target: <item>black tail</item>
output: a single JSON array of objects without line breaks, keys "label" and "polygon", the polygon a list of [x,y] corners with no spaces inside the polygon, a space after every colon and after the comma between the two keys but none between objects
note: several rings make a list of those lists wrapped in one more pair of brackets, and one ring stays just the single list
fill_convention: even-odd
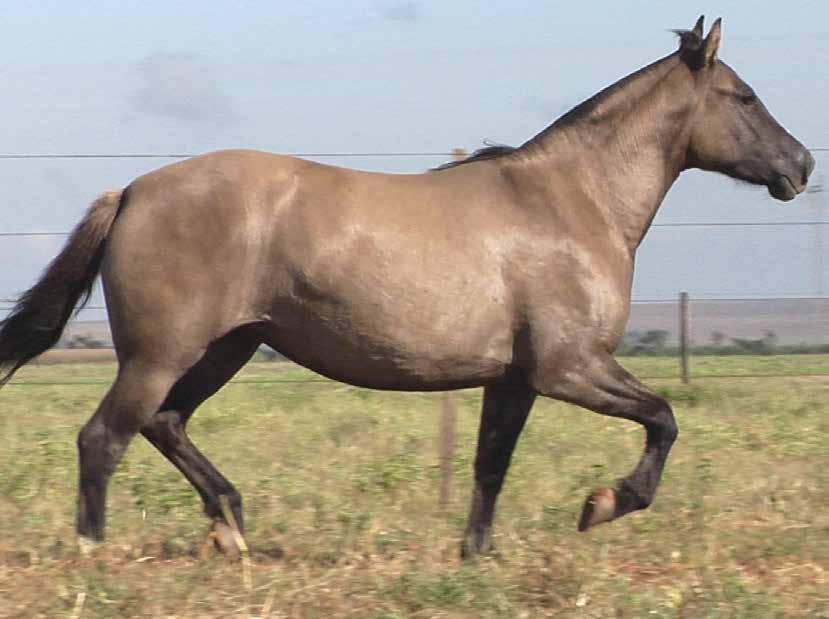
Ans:
[{"label": "black tail", "polygon": [[6,383],[19,368],[54,345],[58,340],[75,307],[81,308],[89,299],[94,281],[100,269],[106,238],[118,211],[123,191],[114,191],[103,194],[91,206],[82,220],[72,232],[66,245],[46,269],[37,283],[20,297],[10,315],[0,322],[0,386]]}]

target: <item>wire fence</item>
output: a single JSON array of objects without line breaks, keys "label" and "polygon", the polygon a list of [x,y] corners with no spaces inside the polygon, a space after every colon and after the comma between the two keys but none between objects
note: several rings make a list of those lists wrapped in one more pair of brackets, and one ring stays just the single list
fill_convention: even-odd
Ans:
[{"label": "wire fence", "polygon": [[[737,373],[727,374],[710,373],[706,374],[693,374],[694,381],[701,379],[709,380],[716,379],[732,380],[737,379],[797,378],[822,378],[829,377],[829,372],[816,372],[812,373],[752,373],[741,374]],[[321,384],[340,388],[345,387],[360,389],[359,387],[327,379],[311,379],[290,380],[282,379],[265,379],[259,380],[233,379],[227,382],[224,386],[251,385],[269,385],[288,384],[292,385]],[[112,380],[45,381],[11,380],[3,386],[30,387],[79,386],[108,386],[112,385]],[[666,375],[637,375],[638,379],[643,381],[666,380],[680,380],[680,376],[664,374]]]},{"label": "wire fence", "polygon": [[[61,160],[132,159],[183,159],[193,157],[196,153],[159,152],[155,153],[0,153],[0,160]],[[651,225],[657,228],[720,228],[761,227],[821,227],[829,225],[829,220],[818,218],[810,220],[782,221],[716,221],[660,222]],[[828,301],[828,296],[792,293],[771,296],[764,292],[754,295],[743,292],[719,292],[694,295],[693,303],[709,302],[726,303],[788,301]],[[396,158],[457,157],[458,151],[431,151],[303,152],[285,153],[296,157],[315,158]],[[806,373],[765,373],[757,374],[735,373],[694,373],[694,379],[796,377],[829,376],[829,372]],[[324,378],[286,379],[236,379],[227,383],[232,385],[321,384],[339,385],[340,383]],[[10,386],[108,385],[110,381],[81,379],[74,381],[10,381]],[[31,230],[0,231],[0,237],[66,237],[69,231]],[[677,298],[635,297],[631,300],[634,305],[672,305],[677,303]],[[0,299],[0,315],[13,310],[15,299]],[[646,380],[675,379],[676,375],[654,375],[642,377]],[[84,311],[105,311],[107,306],[100,304],[85,306]],[[809,193],[822,193],[826,190],[820,184],[810,188]],[[829,147],[812,147],[812,152],[829,152]]]},{"label": "wire fence", "polygon": [[[0,153],[0,159],[15,160],[38,159],[161,159],[169,158],[173,159],[190,158],[198,155],[201,153],[160,153]],[[287,152],[282,154],[289,156],[302,157],[347,158],[366,157],[430,157],[439,156],[452,157],[456,155],[456,151],[367,151],[357,152],[337,151],[321,152]],[[815,147],[807,149],[813,152],[829,152],[829,147]]]},{"label": "wire fence", "polygon": [[[829,296],[820,296],[796,293],[769,296],[764,293],[758,293],[757,297],[742,292],[721,292],[719,293],[707,293],[700,296],[695,295],[693,299],[694,303],[703,302],[733,303],[776,301],[829,301]],[[676,304],[678,299],[665,297],[660,298],[654,297],[635,297],[631,299],[631,305]],[[11,311],[15,306],[15,301],[11,299],[0,299],[0,312]],[[107,311],[106,305],[92,304],[83,307],[80,311]]]},{"label": "wire fence", "polygon": [[[753,379],[776,378],[829,378],[829,366],[826,371],[804,372],[759,372],[704,373],[694,372],[692,376],[693,380],[704,379]],[[290,385],[319,384],[337,387],[346,387],[361,389],[360,387],[325,378],[310,378],[304,379],[231,379],[225,385]],[[112,380],[97,380],[82,379],[71,381],[56,381],[14,380],[10,381],[5,385],[30,386],[76,386],[91,385],[108,386],[112,384]],[[676,373],[644,374],[636,373],[637,378],[644,381],[653,380],[681,380],[680,376]]]},{"label": "wire fence", "polygon": [[[0,153],[0,160],[55,160],[136,159],[184,159],[196,156],[199,153],[181,153],[159,152],[157,153]],[[396,151],[334,152],[318,151],[284,153],[289,156],[312,158],[397,158],[456,157],[460,151]],[[829,220],[804,220],[802,221],[711,221],[689,222],[656,222],[650,226],[659,228],[707,227],[786,227],[825,226],[829,225]],[[56,237],[70,235],[69,231],[33,231],[29,230],[13,231],[0,231],[0,237]],[[821,193],[825,191],[824,186],[818,185],[810,188],[810,193]],[[814,152],[829,152],[829,147],[816,147],[809,149]]]},{"label": "wire fence", "polygon": [[[121,153],[102,154],[96,153],[59,153],[55,154],[31,153],[4,154],[0,153],[0,160],[61,159],[182,159],[198,156],[199,153],[145,153],[141,154]],[[364,157],[368,158],[381,157],[452,157],[456,153],[439,151],[427,152],[389,152],[370,151],[366,152],[304,152],[282,153],[287,156],[314,158],[357,158]]]}]

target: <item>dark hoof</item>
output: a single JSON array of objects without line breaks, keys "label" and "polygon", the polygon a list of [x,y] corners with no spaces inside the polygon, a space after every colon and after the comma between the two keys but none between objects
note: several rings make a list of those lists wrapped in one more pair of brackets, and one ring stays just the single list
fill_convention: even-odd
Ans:
[{"label": "dark hoof", "polygon": [[612,520],[615,516],[616,510],[616,493],[613,489],[607,488],[603,488],[593,492],[585,502],[578,525],[578,530],[582,532],[598,524]]}]

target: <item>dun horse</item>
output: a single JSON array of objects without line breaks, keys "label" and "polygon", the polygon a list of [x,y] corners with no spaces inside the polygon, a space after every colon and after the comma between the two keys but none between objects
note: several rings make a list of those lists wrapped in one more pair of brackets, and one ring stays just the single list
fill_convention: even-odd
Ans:
[{"label": "dun horse", "polygon": [[140,432],[188,479],[201,496],[220,548],[235,550],[221,503],[227,501],[240,528],[243,524],[240,494],[190,442],[184,428],[196,408],[229,380],[263,342],[299,364],[336,380],[373,389],[419,391],[484,387],[483,408],[474,469],[475,486],[461,552],[468,557],[488,550],[496,501],[515,445],[537,395],[559,399],[604,415],[632,420],[645,426],[647,443],[636,467],[614,487],[595,490],[585,502],[578,526],[580,531],[650,505],[678,430],[669,404],[617,364],[613,357],[628,317],[635,253],[668,189],[683,170],[700,167],[765,187],[778,200],[791,200],[804,189],[815,162],[809,152],[774,120],[751,88],[717,56],[721,33],[719,19],[704,37],[701,18],[692,30],[679,32],[679,49],[596,94],[518,148],[485,149],[462,163],[415,176],[360,172],[267,153],[238,150],[211,153],[161,168],[97,199],[40,280],[23,295],[0,329],[0,363],[6,380],[28,361],[54,345],[78,302],[87,299],[97,273],[101,273],[119,366],[116,381],[79,435],[77,531],[83,543],[103,540],[107,482],[133,436]]}]

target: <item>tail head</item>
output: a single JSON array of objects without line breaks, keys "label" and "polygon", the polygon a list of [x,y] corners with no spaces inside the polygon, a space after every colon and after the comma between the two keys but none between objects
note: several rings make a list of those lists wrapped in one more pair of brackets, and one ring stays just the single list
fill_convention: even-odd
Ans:
[{"label": "tail head", "polygon": [[46,269],[37,283],[20,297],[11,313],[0,324],[0,386],[6,383],[16,371],[32,359],[55,345],[60,337],[66,324],[76,308],[80,309],[88,300],[103,257],[106,237],[118,211],[124,191],[106,192],[93,203],[80,223],[76,226],[62,250]]}]

